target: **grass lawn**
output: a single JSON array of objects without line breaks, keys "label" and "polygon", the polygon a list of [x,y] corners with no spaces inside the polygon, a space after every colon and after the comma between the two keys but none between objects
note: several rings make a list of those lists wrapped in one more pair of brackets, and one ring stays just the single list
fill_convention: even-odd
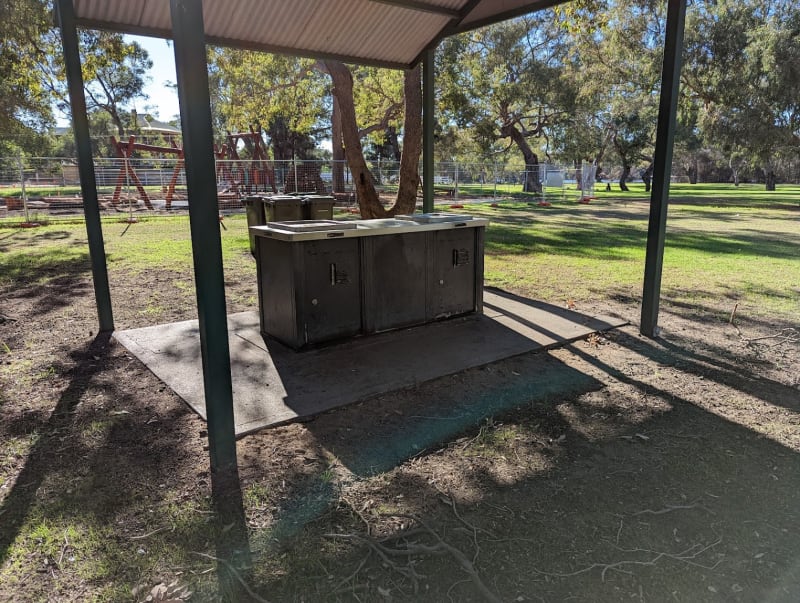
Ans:
[{"label": "grass lawn", "polygon": [[[800,187],[779,187],[777,192],[766,194],[761,186],[675,185],[669,211],[661,291],[665,300],[701,311],[724,300],[722,318],[738,304],[737,312],[761,316],[791,314],[798,302],[800,242]],[[464,210],[491,220],[486,242],[486,283],[556,303],[578,302],[585,304],[611,297],[636,300],[641,297],[648,211],[648,202],[636,185],[625,198],[603,193],[588,206],[561,200],[546,208],[518,201],[500,202],[498,208],[486,204],[468,204]],[[174,274],[175,294],[191,302],[193,295],[191,244],[187,216],[141,217],[139,223],[130,225],[115,218],[104,219],[104,235],[113,292],[120,281],[135,281],[148,270],[157,269]],[[58,265],[81,260],[87,253],[82,222],[58,221],[33,230],[3,230],[2,279],[12,279],[21,269],[52,273]],[[227,216],[221,231],[225,269],[229,279],[247,279],[253,273],[253,261],[247,252],[246,222],[243,215]],[[147,312],[154,321],[161,313],[157,303]],[[233,302],[256,302],[254,293]],[[0,226],[14,224],[8,217]]]},{"label": "grass lawn", "polygon": [[[727,312],[716,311],[719,318],[728,318],[733,308],[762,318],[774,314],[785,318],[796,311],[800,281],[800,207],[766,196],[725,198],[719,187],[706,187],[708,198],[691,197],[690,203],[679,197],[670,204],[662,280],[662,298],[702,313],[704,308],[717,307],[722,299]],[[549,208],[516,202],[474,206],[474,212],[493,221],[487,233],[486,283],[512,289],[532,297],[565,303],[571,300],[585,304],[608,298],[641,299],[649,205],[645,199],[600,197],[589,205],[557,201]],[[800,199],[800,188],[779,191],[779,200]],[[674,195],[684,195],[684,187],[678,187]]]}]

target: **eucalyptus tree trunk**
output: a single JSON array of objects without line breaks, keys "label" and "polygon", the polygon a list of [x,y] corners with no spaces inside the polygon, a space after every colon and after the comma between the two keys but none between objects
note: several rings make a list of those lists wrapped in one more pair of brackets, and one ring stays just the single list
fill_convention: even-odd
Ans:
[{"label": "eucalyptus tree trunk", "polygon": [[353,178],[361,214],[365,218],[375,218],[385,216],[385,211],[381,205],[374,184],[372,176],[368,169],[364,156],[356,119],[353,91],[353,79],[350,70],[341,62],[332,60],[323,62],[333,81],[333,93],[340,110],[342,133],[346,158]]},{"label": "eucalyptus tree trunk", "polygon": [[332,157],[333,161],[332,170],[332,192],[337,193],[345,193],[345,182],[344,171],[346,156],[343,141],[341,113],[338,105],[338,101],[334,95],[333,101],[332,118]]},{"label": "eucalyptus tree trunk", "polygon": [[690,167],[688,171],[688,175],[690,184],[697,184],[698,180],[699,169],[699,165],[698,160],[696,156],[694,156]]},{"label": "eucalyptus tree trunk", "polygon": [[729,166],[732,172],[732,176],[734,181],[734,186],[738,187],[740,183],[739,179],[739,175],[738,166],[735,165],[731,156],[729,159]]},{"label": "eucalyptus tree trunk", "polygon": [[344,150],[348,165],[354,181],[361,217],[366,219],[387,217],[400,213],[413,213],[416,203],[416,197],[419,181],[418,167],[422,143],[422,115],[421,67],[406,71],[404,79],[405,105],[405,115],[403,145],[398,192],[395,204],[388,210],[382,205],[372,176],[365,161],[355,111],[352,73],[342,62],[330,60],[323,63],[333,82],[334,102],[338,104]]},{"label": "eucalyptus tree trunk", "polygon": [[654,170],[654,165],[652,161],[642,174],[642,179],[645,185],[645,192],[650,193],[652,186],[652,178]]},{"label": "eucalyptus tree trunk", "polygon": [[630,175],[631,170],[631,166],[625,158],[623,158],[623,167],[622,172],[620,176],[619,183],[620,190],[625,192],[630,191],[626,183]]},{"label": "eucalyptus tree trunk", "polygon": [[523,185],[523,192],[531,192],[541,194],[542,190],[542,184],[539,175],[539,164],[538,157],[531,148],[525,136],[515,127],[513,123],[505,124],[501,127],[501,134],[505,137],[510,137],[512,141],[516,144],[523,156],[525,167],[525,179]]},{"label": "eucalyptus tree trunk", "polygon": [[765,191],[776,191],[776,176],[774,170],[770,167],[765,169]]},{"label": "eucalyptus tree trunk", "polygon": [[389,213],[393,215],[414,213],[416,206],[416,201],[419,182],[419,163],[422,147],[422,101],[421,78],[421,66],[417,65],[414,69],[405,71],[404,83],[405,111],[404,115],[403,142],[400,163],[399,185],[396,201]]}]

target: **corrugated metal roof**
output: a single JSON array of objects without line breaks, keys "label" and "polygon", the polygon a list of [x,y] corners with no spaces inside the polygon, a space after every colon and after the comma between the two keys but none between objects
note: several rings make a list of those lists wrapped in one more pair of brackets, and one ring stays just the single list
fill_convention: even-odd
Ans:
[{"label": "corrugated metal roof", "polygon": [[[562,0],[203,0],[206,37],[210,43],[298,55],[339,58],[346,61],[406,68],[417,62],[424,51],[448,35],[558,4]],[[171,38],[170,0],[74,0],[75,13],[80,26]]]}]

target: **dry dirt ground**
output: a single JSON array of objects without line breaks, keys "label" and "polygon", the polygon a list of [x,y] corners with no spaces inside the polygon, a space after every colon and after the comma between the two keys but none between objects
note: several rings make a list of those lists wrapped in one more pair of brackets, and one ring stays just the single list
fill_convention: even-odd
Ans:
[{"label": "dry dirt ground", "polygon": [[[264,431],[239,440],[237,454],[253,565],[238,572],[252,592],[237,586],[237,600],[305,601],[798,601],[800,594],[800,350],[794,324],[718,320],[720,308],[683,307],[664,300],[660,339],[646,339],[633,325],[547,352],[528,354],[382,396],[303,422]],[[193,602],[219,598],[213,564],[215,531],[209,519],[211,490],[205,423],[123,348],[98,332],[86,262],[54,266],[50,281],[31,274],[3,292],[2,339],[8,347],[0,392],[0,432],[4,454],[0,461],[0,601],[144,601],[159,583],[190,587]],[[156,289],[169,298],[171,276],[154,272],[139,276],[117,305],[117,321],[130,327],[148,323],[135,312]],[[637,301],[617,299],[575,309],[619,315],[638,325]],[[192,304],[177,304],[170,319],[192,318]],[[226,283],[230,293],[253,287],[243,277]],[[247,309],[234,301],[229,311]]]}]

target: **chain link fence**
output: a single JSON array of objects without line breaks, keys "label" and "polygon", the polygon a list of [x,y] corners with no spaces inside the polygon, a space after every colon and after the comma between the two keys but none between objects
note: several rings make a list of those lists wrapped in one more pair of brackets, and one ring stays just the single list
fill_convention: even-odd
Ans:
[{"label": "chain link fence", "polygon": [[[216,160],[217,190],[221,212],[244,211],[241,200],[251,194],[299,194],[306,193],[332,195],[339,206],[355,206],[358,200],[351,173],[345,162],[309,161]],[[586,175],[596,171],[590,166],[579,168],[542,164],[533,171],[518,170],[499,164],[449,162],[436,164],[433,180],[437,200],[493,199],[532,195],[539,199],[570,199],[591,194],[593,183],[587,183]],[[94,162],[98,197],[103,212],[165,212],[186,210],[188,206],[183,159],[177,158],[96,158]],[[80,214],[83,210],[77,161],[65,158],[29,157],[0,157],[0,211],[7,216],[58,215]],[[398,161],[379,160],[367,162],[376,187],[387,202],[397,190],[400,166]]]}]

